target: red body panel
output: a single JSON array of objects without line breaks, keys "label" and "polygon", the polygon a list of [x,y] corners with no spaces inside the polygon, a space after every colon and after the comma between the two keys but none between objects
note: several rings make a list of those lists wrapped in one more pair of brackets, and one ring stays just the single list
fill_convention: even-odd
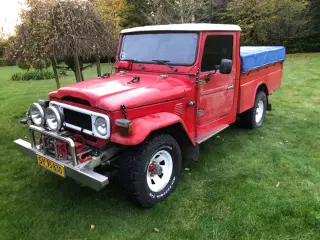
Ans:
[{"label": "red body panel", "polygon": [[283,66],[283,62],[279,62],[272,65],[269,65],[255,70],[247,73],[241,74],[240,79],[240,92],[239,97],[238,113],[241,113],[249,109],[253,106],[255,98],[255,94],[259,86],[264,84],[267,88],[269,95],[278,88],[280,87],[282,75]]},{"label": "red body panel", "polygon": [[[127,137],[124,137],[117,133],[112,134],[111,138],[111,142],[118,143],[124,145],[135,145],[139,144],[144,141],[145,138],[153,131],[172,125],[176,123],[181,123],[185,130],[186,128],[180,117],[175,114],[164,112],[157,113],[148,115],[138,118],[132,120],[133,126],[133,130],[131,135]],[[191,138],[193,136],[188,136]]]},{"label": "red body panel", "polygon": [[[240,64],[241,66],[240,57],[240,33],[231,33],[220,32],[212,34],[224,35],[223,34],[233,35],[233,58],[232,73],[229,75],[223,75],[218,72],[212,75],[207,86],[206,85],[198,87],[198,104],[204,111],[209,111],[209,113],[203,115],[205,119],[201,121],[202,116],[200,114],[197,126],[197,139],[201,139],[201,136],[213,131],[223,125],[230,124],[236,121],[238,98],[239,100],[239,90]],[[205,39],[208,35],[207,33],[203,33],[201,39],[202,45],[201,43],[202,48],[199,52],[203,53],[203,48]],[[233,89],[229,90],[227,88],[232,85]],[[199,73],[201,78],[203,73]],[[206,95],[212,95],[209,97]]]},{"label": "red body panel", "polygon": [[[50,97],[58,98],[62,98],[65,96],[69,96],[88,100],[90,102],[91,106],[109,111],[116,111],[120,109],[120,105],[124,105],[128,108],[134,108],[166,101],[169,101],[185,97],[185,87],[183,81],[173,75],[164,80],[159,80],[161,74],[154,74],[139,72],[132,72],[123,75],[119,74],[112,75],[109,79],[99,79],[73,84],[66,87],[62,88],[55,92],[50,94]],[[140,81],[135,83],[129,83],[137,74],[140,78]]]},{"label": "red body panel", "polygon": [[[109,141],[124,145],[136,145],[142,142],[151,132],[176,123],[180,123],[194,145],[201,136],[217,129],[223,125],[228,125],[235,121],[237,114],[249,109],[253,106],[257,88],[262,84],[266,84],[269,95],[280,86],[282,73],[282,63],[278,63],[240,75],[240,32],[200,32],[197,59],[193,66],[175,66],[179,71],[174,72],[164,65],[158,64],[141,64],[146,68],[142,70],[135,62],[128,66],[127,62],[120,64],[117,56],[115,65],[116,73],[107,78],[95,79],[74,84],[60,89],[49,94],[51,99],[106,114],[110,116],[111,126],[111,137],[108,141],[99,139],[95,142],[86,142],[98,148],[104,148]],[[218,71],[212,75],[209,82],[202,85],[197,84],[207,76],[208,72],[200,72],[201,61],[206,37],[210,35],[222,35],[224,34],[233,35],[233,58],[232,73],[227,75],[220,74]],[[120,106],[125,104],[127,118],[133,122],[133,134],[127,137],[120,136],[115,130],[114,121],[124,116]],[[83,105],[63,100],[64,97],[73,97],[83,99],[89,102],[90,106]],[[204,110],[203,114],[197,116],[197,110]],[[140,77],[138,81],[131,82],[135,76]]]}]

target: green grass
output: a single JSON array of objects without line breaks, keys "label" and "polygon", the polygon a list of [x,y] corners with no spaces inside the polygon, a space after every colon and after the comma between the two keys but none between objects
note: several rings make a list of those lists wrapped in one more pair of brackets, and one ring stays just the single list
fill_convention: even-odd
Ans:
[{"label": "green grass", "polygon": [[[320,54],[290,55],[286,61],[282,87],[272,95],[273,111],[267,115],[267,119],[263,127],[257,130],[249,130],[232,127],[221,133],[221,139],[211,139],[201,145],[201,156],[199,162],[185,162],[183,167],[191,170],[182,172],[182,176],[177,189],[168,200],[151,209],[141,209],[130,203],[118,185],[113,183],[99,193],[80,187],[71,180],[64,180],[33,164],[29,159],[18,152],[12,142],[17,138],[25,138],[28,130],[18,123],[20,117],[30,104],[40,98],[45,98],[48,92],[55,89],[54,80],[15,82],[9,80],[12,74],[19,70],[14,67],[0,68],[0,150],[0,239],[220,239],[306,239],[320,239],[320,127],[319,121],[320,111]],[[63,85],[74,81],[70,76],[61,81]],[[86,76],[94,75],[94,69],[90,69]],[[95,229],[90,229],[91,224],[95,225]]]}]

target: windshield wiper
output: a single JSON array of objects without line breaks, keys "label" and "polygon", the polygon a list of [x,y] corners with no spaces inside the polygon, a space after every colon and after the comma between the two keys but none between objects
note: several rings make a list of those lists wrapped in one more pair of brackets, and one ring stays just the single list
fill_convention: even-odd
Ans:
[{"label": "windshield wiper", "polygon": [[134,63],[139,66],[142,70],[145,69],[145,66],[141,65],[139,62],[139,60],[125,59],[125,61],[130,61]]},{"label": "windshield wiper", "polygon": [[174,67],[169,64],[170,61],[166,60],[151,60],[154,62],[166,65],[168,67],[175,72],[177,72],[177,68]]}]

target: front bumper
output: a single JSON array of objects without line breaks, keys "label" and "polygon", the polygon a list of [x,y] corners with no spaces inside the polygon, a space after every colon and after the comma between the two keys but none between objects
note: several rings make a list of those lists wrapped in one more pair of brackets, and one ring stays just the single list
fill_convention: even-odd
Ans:
[{"label": "front bumper", "polygon": [[[91,188],[98,191],[105,187],[109,182],[108,177],[95,172],[85,167],[81,167],[77,164],[76,155],[74,147],[74,143],[72,139],[63,137],[55,133],[46,131],[45,129],[31,125],[29,129],[30,133],[30,139],[31,143],[21,139],[18,139],[14,141],[20,151],[31,158],[35,163],[36,161],[37,155],[42,156],[46,158],[59,165],[62,165],[65,169],[65,173],[66,177],[70,177],[78,182],[83,185]],[[43,153],[39,151],[34,138],[34,132],[39,132],[39,133],[53,137],[61,141],[67,142],[72,150],[71,151],[72,159],[72,163],[65,163]]]}]

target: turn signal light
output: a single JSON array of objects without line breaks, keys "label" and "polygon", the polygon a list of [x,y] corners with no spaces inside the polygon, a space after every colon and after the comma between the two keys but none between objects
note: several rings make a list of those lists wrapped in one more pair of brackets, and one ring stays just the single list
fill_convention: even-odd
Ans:
[{"label": "turn signal light", "polygon": [[121,136],[128,136],[132,133],[133,125],[131,121],[127,119],[117,119],[115,122],[116,127],[116,131],[120,133]]},{"label": "turn signal light", "polygon": [[126,70],[131,70],[132,68],[132,62],[128,61],[120,61],[116,63],[115,66],[116,68]]}]

